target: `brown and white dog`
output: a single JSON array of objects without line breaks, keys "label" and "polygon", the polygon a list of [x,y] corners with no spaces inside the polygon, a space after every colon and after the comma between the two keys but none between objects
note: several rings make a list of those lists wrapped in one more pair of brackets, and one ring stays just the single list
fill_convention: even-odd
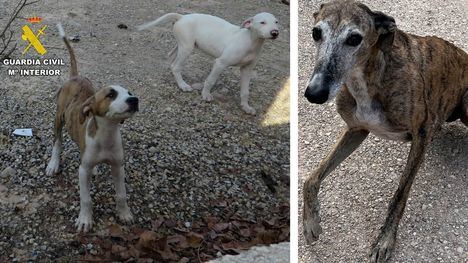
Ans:
[{"label": "brown and white dog", "polygon": [[321,232],[319,210],[318,194],[322,181],[347,157],[364,141],[370,132],[385,139],[407,141],[411,142],[411,149],[397,190],[389,205],[386,220],[371,250],[371,262],[384,262],[389,259],[394,246],[399,222],[402,218],[412,183],[421,164],[426,150],[435,133],[445,121],[453,121],[459,119],[468,127],[468,55],[462,50],[448,42],[436,37],[422,37],[406,33],[398,29],[393,18],[380,12],[373,11],[363,4],[348,0],[323,4],[318,12],[314,13],[313,36],[317,49],[315,68],[305,93],[306,98],[312,103],[321,104],[336,97],[336,104],[338,112],[348,126],[334,148],[306,180],[304,186],[303,230],[305,238],[309,242],[316,240]]},{"label": "brown and white dog", "polygon": [[95,91],[89,79],[78,75],[77,67],[74,52],[67,38],[61,25],[57,25],[60,35],[69,51],[71,68],[70,79],[62,86],[57,95],[57,111],[55,119],[54,136],[54,144],[51,158],[46,169],[47,175],[53,175],[59,171],[60,155],[62,148],[62,127],[65,125],[71,138],[79,145],[81,160],[79,169],[80,203],[80,212],[76,224],[78,232],[88,232],[92,226],[92,204],[90,194],[90,186],[92,170],[98,163],[108,163],[111,167],[111,172],[116,190],[116,207],[119,218],[125,222],[131,222],[133,218],[127,203],[125,184],[125,176],[123,164],[123,150],[120,129],[120,124],[126,119],[132,116],[138,109],[138,98],[134,96],[126,89],[120,86],[112,85]]}]

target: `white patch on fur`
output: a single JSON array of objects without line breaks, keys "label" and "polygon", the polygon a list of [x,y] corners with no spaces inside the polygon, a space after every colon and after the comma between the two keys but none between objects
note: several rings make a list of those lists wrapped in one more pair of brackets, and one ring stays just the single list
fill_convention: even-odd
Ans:
[{"label": "white patch on fur", "polygon": [[129,110],[129,106],[127,102],[125,101],[129,98],[134,96],[129,95],[129,91],[126,89],[118,85],[110,85],[110,87],[114,89],[117,93],[117,96],[112,102],[109,106],[109,108],[106,114],[106,117],[113,118],[120,117],[127,118],[133,114],[133,113],[126,112]]},{"label": "white patch on fur", "polygon": [[351,78],[355,81],[352,86],[351,83],[347,83],[348,90],[355,99],[357,104],[354,116],[357,122],[377,136],[386,139],[403,141],[406,137],[406,132],[392,130],[386,118],[382,111],[372,108],[372,99],[369,95],[366,82],[365,82],[362,69],[357,69],[352,72]]},{"label": "white patch on fur", "polygon": [[57,139],[54,144],[50,161],[49,162],[46,169],[46,174],[49,176],[51,176],[55,174],[59,171],[60,159],[60,155],[62,150],[62,146],[59,139]]}]

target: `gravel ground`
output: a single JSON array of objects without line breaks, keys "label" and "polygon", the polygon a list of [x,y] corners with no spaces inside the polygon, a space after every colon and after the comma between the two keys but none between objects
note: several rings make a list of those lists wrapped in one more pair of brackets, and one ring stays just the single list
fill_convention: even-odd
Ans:
[{"label": "gravel ground", "polygon": [[[409,144],[387,141],[370,136],[362,146],[325,180],[320,193],[321,213],[323,232],[319,240],[312,245],[306,245],[302,234],[299,239],[299,262],[365,262],[371,246],[385,218],[388,202],[396,189],[409,149]],[[468,131],[459,121],[444,126],[429,148],[426,159],[417,176],[413,186],[404,217],[400,224],[395,251],[390,262],[468,262],[468,209],[466,205],[468,198],[467,186],[468,166]],[[324,106],[310,104],[303,96],[304,89],[312,71],[315,52],[312,37],[312,15],[322,1],[311,1],[299,0],[299,179],[300,188],[307,174],[314,170],[320,161],[330,149],[344,127],[344,123],[336,112],[334,102]],[[464,0],[446,1],[439,0],[423,1],[411,1],[407,0],[389,1],[363,1],[373,9],[385,12],[395,18],[400,29],[420,35],[436,35],[452,42],[466,51],[468,47],[467,25],[468,5]],[[298,206],[302,215],[302,202]],[[302,188],[298,199],[302,200]]]},{"label": "gravel ground", "polygon": [[[91,79],[96,87],[117,83],[129,88],[141,101],[140,112],[133,118],[125,122],[122,129],[125,152],[125,164],[130,207],[136,219],[134,226],[147,228],[157,216],[184,223],[188,228],[204,216],[223,216],[227,213],[256,222],[276,217],[277,208],[289,203],[289,119],[287,91],[289,87],[289,8],[278,1],[214,1],[210,0],[188,1],[112,1],[112,5],[99,1],[66,1],[45,0],[24,10],[23,16],[41,16],[49,27],[44,41],[50,58],[64,58],[68,65],[69,57],[53,25],[60,21],[69,36],[80,35],[81,41],[73,43],[81,74]],[[54,93],[68,77],[68,67],[55,67],[62,70],[62,77],[7,77],[7,67],[0,65],[0,172],[3,171],[0,179],[0,259],[27,258],[33,259],[56,258],[76,255],[83,251],[70,245],[76,237],[73,223],[79,211],[78,176],[79,154],[76,145],[66,137],[62,159],[62,172],[54,177],[47,177],[44,172],[52,147],[52,132],[55,104]],[[280,37],[274,41],[266,41],[251,89],[251,104],[259,112],[255,117],[244,114],[239,105],[239,69],[228,69],[222,76],[215,87],[215,102],[203,103],[199,92],[184,93],[179,90],[170,71],[167,56],[175,42],[169,27],[156,28],[151,31],[137,32],[132,27],[151,20],[167,12],[191,13],[196,12],[213,14],[238,24],[262,10],[276,15],[282,26]],[[94,178],[92,190],[94,219],[96,224],[93,230],[97,233],[116,220],[114,212],[113,187],[107,166],[100,166],[100,175]],[[202,82],[209,72],[214,60],[196,51],[191,57],[184,73],[188,83]],[[10,136],[14,128],[34,128],[34,138]],[[0,0],[0,18],[5,18],[15,1]],[[14,23],[13,28],[18,28],[18,40],[22,21]],[[278,94],[286,95],[282,101],[275,100]],[[117,28],[120,23],[128,25],[128,29]]]},{"label": "gravel ground", "polygon": [[289,262],[290,247],[289,242],[284,242],[282,243],[276,244],[269,246],[258,246],[254,247],[247,251],[235,256],[229,255],[225,256],[220,259],[214,260],[210,263],[244,263],[248,262],[263,263],[280,263]]}]

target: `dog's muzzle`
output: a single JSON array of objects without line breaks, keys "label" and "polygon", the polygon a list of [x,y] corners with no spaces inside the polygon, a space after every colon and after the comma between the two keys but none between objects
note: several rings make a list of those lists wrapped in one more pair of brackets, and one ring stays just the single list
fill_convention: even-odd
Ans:
[{"label": "dog's muzzle", "polygon": [[333,80],[330,74],[316,73],[311,79],[304,94],[308,101],[312,103],[318,104],[322,104],[329,100],[330,93],[330,89],[332,85]]},{"label": "dog's muzzle", "polygon": [[308,86],[305,92],[305,96],[309,102],[317,104],[321,104],[325,103],[328,99],[329,94],[329,90],[327,89],[320,89],[320,87],[318,87]]},{"label": "dog's muzzle", "polygon": [[139,101],[137,97],[129,97],[126,101],[129,107],[128,111],[130,112],[134,112],[139,111]]},{"label": "dog's muzzle", "polygon": [[276,39],[279,35],[279,31],[277,30],[272,30],[270,33],[273,39]]}]

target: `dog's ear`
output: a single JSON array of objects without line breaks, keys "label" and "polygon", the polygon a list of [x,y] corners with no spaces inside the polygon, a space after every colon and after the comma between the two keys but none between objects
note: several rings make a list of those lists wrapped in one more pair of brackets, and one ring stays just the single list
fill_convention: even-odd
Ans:
[{"label": "dog's ear", "polygon": [[253,17],[251,17],[247,19],[242,23],[241,28],[245,28],[249,29],[251,26],[253,21]]},{"label": "dog's ear", "polygon": [[81,105],[79,117],[79,123],[82,124],[83,124],[89,114],[94,114],[93,110],[93,106],[95,102],[95,97],[93,96],[89,98]]},{"label": "dog's ear", "polygon": [[325,4],[323,3],[322,3],[319,8],[319,11],[314,12],[313,15],[314,19],[316,19],[321,9],[323,8]]},{"label": "dog's ear", "polygon": [[394,38],[395,33],[397,29],[396,23],[394,18],[383,13],[378,11],[373,13],[374,23],[376,31],[378,32],[379,36],[377,44],[382,51],[388,51],[392,46]]}]

